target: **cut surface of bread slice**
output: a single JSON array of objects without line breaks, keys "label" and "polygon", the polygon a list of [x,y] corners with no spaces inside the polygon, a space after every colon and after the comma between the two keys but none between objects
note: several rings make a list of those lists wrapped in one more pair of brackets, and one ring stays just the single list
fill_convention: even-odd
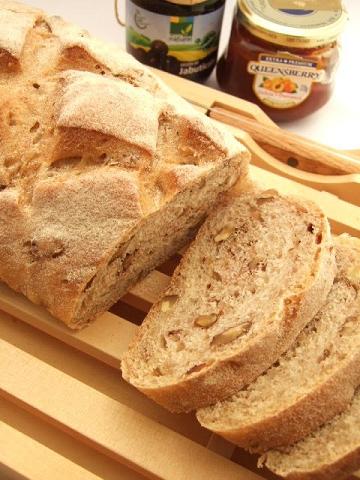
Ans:
[{"label": "cut surface of bread slice", "polygon": [[92,38],[85,30],[36,9],[8,0],[0,0],[0,97],[1,101],[0,188],[0,279],[35,303],[43,306],[72,328],[80,328],[105,311],[141,278],[191,240],[219,194],[229,189],[238,179],[246,177],[249,155],[245,148],[226,131],[195,110],[145,67],[118,47]]},{"label": "cut surface of bread slice", "polygon": [[260,460],[260,465],[264,464],[269,469],[278,475],[290,480],[343,480],[360,468],[360,391],[358,390],[352,402],[344,412],[303,440],[296,444],[286,452],[273,450],[265,454]]},{"label": "cut surface of bread slice", "polygon": [[234,393],[251,382],[273,364],[290,346],[300,332],[322,306],[331,287],[335,272],[335,257],[327,220],[319,208],[311,202],[283,196],[272,190],[225,200],[206,221],[176,270],[165,296],[153,306],[123,360],[122,369],[124,378],[159,403],[173,411],[185,411],[209,405]]},{"label": "cut surface of bread slice", "polygon": [[239,445],[253,451],[262,452],[273,448],[291,444],[303,438],[345,409],[353,397],[360,380],[360,240],[344,235],[335,239],[336,255],[338,269],[334,284],[323,307],[298,337],[295,345],[280,358],[278,362],[249,386],[227,399],[212,406],[198,411],[197,416],[201,424]]}]

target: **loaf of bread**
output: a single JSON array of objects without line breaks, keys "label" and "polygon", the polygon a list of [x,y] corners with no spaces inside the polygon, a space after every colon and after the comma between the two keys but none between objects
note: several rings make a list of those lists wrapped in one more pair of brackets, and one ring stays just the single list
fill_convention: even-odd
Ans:
[{"label": "loaf of bread", "polygon": [[124,378],[154,400],[172,411],[186,411],[209,405],[234,393],[252,382],[275,362],[293,343],[300,332],[310,321],[325,301],[333,282],[335,271],[334,250],[327,219],[315,204],[300,199],[282,196],[271,190],[256,194],[250,193],[233,199],[228,197],[205,222],[179,265],[163,298],[153,306],[122,361],[122,371]]},{"label": "loaf of bread", "polygon": [[92,38],[83,30],[56,17],[46,16],[42,11],[8,0],[0,1],[0,279],[35,303],[43,305],[55,316],[73,328],[80,328],[110,307],[129,287],[191,239],[220,192],[227,190],[247,173],[248,153],[232,136],[193,109],[137,61],[117,47]]},{"label": "loaf of bread", "polygon": [[199,410],[197,415],[201,424],[244,448],[259,452],[295,443],[346,409],[353,397],[356,389],[360,383],[360,240],[345,235],[335,238],[336,258],[338,268],[334,284],[323,307],[314,319],[299,336],[294,347],[284,354],[275,365],[248,387],[228,399],[207,408]]}]

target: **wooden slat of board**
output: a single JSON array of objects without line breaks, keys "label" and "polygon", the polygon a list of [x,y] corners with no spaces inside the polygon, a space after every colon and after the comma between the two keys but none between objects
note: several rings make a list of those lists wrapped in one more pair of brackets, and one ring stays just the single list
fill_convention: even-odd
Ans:
[{"label": "wooden slat of board", "polygon": [[328,217],[332,227],[332,231],[337,234],[344,233],[348,233],[356,236],[360,236],[360,207],[354,205],[339,199],[335,196],[325,191],[319,191],[282,177],[252,165],[250,169],[253,180],[265,188],[272,188],[277,189],[281,192],[287,194],[295,194],[304,197],[317,203]]},{"label": "wooden slat of board", "polygon": [[[196,420],[194,414],[186,414],[176,415],[172,414],[149,399],[144,395],[140,394],[137,390],[122,379],[120,370],[112,368],[54,338],[53,338],[23,322],[15,320],[9,315],[0,312],[0,337],[17,348],[46,363],[118,402],[140,413],[144,414],[151,419],[203,445],[207,445],[211,433],[200,426]],[[18,372],[19,378],[23,377],[22,372]]]},{"label": "wooden slat of board", "polygon": [[3,474],[12,479],[21,477],[30,480],[120,480],[145,480],[145,477],[125,467],[106,456],[101,454],[79,442],[31,414],[0,397],[0,439],[6,440],[1,442],[0,455],[0,478],[3,479]]},{"label": "wooden slat of board", "polygon": [[126,350],[131,339],[132,339],[137,327],[128,321],[110,313],[106,313],[86,328],[80,331],[73,331],[53,318],[44,308],[34,305],[22,295],[15,292],[5,285],[0,282],[0,309],[14,316],[68,344],[118,369],[122,353]]},{"label": "wooden slat of board", "polygon": [[8,343],[0,339],[0,392],[2,396],[52,424],[69,434],[150,478],[169,480],[182,480],[186,478],[195,478],[199,480],[223,480],[259,480],[260,477],[197,444],[108,397]]},{"label": "wooden slat of board", "polygon": [[226,458],[231,458],[234,453],[236,446],[233,444],[229,442],[220,436],[216,434],[212,434],[208,442],[207,447],[209,449],[219,454],[220,454]]},{"label": "wooden slat of board", "polygon": [[[0,309],[16,317],[74,347],[108,364],[117,368],[122,354],[126,349],[136,330],[136,325],[118,316],[108,312],[104,314],[86,328],[80,331],[73,331],[52,317],[44,308],[34,305],[22,295],[15,292],[0,281]],[[124,297],[124,301],[144,312],[148,311],[152,303],[156,301],[168,284],[170,278],[161,272],[153,271],[145,279],[140,282]]]},{"label": "wooden slat of board", "polygon": [[101,480],[101,477],[95,475],[76,464],[62,457],[45,446],[40,444],[4,423],[0,421],[0,439],[7,439],[1,443],[0,454],[0,471],[14,473],[25,477],[32,480],[48,480],[50,471],[52,480],[62,480],[67,477],[73,480]]}]

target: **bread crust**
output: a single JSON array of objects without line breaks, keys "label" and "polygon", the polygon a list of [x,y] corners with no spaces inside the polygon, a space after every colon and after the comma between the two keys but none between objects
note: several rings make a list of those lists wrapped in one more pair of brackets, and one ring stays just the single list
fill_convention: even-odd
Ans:
[{"label": "bread crust", "polygon": [[[131,375],[131,369],[126,358],[131,355],[133,348],[139,343],[154,319],[159,315],[161,302],[154,305],[131,345],[122,363],[122,370],[124,378],[148,396],[171,411],[176,412],[188,411],[211,405],[217,401],[228,397],[251,382],[278,359],[282,353],[286,351],[295,340],[299,333],[311,319],[325,301],[334,279],[335,271],[335,263],[331,238],[328,224],[324,215],[315,205],[311,205],[317,212],[322,220],[323,227],[322,232],[324,245],[320,251],[313,274],[301,293],[287,298],[282,316],[281,329],[272,329],[250,344],[239,353],[222,360],[217,360],[210,366],[174,384],[149,388],[144,386]],[[177,293],[177,274],[192,255],[192,250],[197,247],[193,243],[187,251],[174,275],[172,283],[170,287],[172,295]],[[202,228],[198,235],[202,235]]]},{"label": "bread crust", "polygon": [[283,477],[287,480],[346,480],[349,476],[360,468],[360,445],[358,448],[346,455],[338,459],[333,463],[323,466],[317,470],[298,472],[292,472]]}]

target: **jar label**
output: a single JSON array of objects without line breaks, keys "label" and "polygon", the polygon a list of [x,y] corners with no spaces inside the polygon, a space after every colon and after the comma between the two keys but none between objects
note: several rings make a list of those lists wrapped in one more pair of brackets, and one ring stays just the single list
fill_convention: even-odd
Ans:
[{"label": "jar label", "polygon": [[182,76],[189,76],[212,68],[216,62],[224,5],[212,12],[205,14],[185,17],[164,15],[151,12],[134,4],[131,0],[127,0],[126,27],[128,51],[143,63]]},{"label": "jar label", "polygon": [[318,62],[314,60],[303,59],[292,55],[276,54],[275,55],[263,53],[259,55],[258,61],[252,61],[248,63],[247,71],[254,76],[253,88],[254,92],[261,102],[273,108],[284,109],[295,107],[305,101],[310,96],[313,82],[320,82],[325,79],[325,71],[318,68]]}]

